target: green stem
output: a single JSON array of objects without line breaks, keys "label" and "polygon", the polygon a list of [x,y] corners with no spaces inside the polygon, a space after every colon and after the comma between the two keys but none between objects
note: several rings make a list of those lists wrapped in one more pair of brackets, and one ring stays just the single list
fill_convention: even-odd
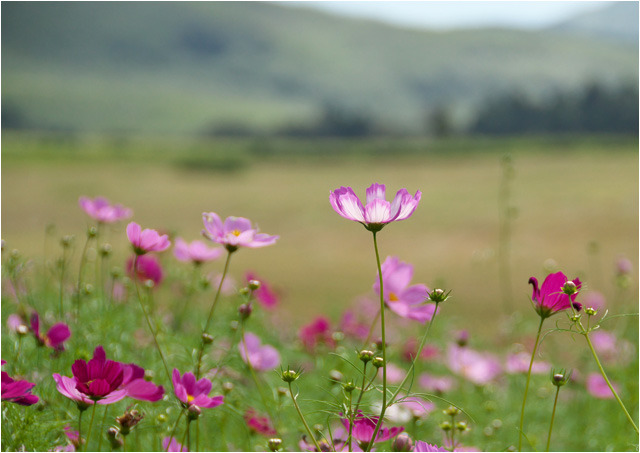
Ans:
[{"label": "green stem", "polygon": [[60,319],[63,319],[64,313],[63,303],[64,287],[64,277],[66,268],[67,254],[67,247],[64,247],[63,251],[63,255],[61,267],[60,284],[59,298],[60,308]]},{"label": "green stem", "polygon": [[297,403],[296,398],[293,394],[291,381],[289,384],[289,392],[294,405],[303,424],[308,434],[312,440],[318,452],[323,451],[319,445],[315,437],[305,419]]},{"label": "green stem", "polygon": [[[181,451],[183,451],[185,443],[189,429],[189,421],[187,417],[187,429],[186,429],[182,439],[180,450]],[[188,451],[188,448],[187,449]]]},{"label": "green stem", "polygon": [[[101,433],[104,428],[104,424],[106,419],[107,413],[109,406],[105,404],[105,408],[101,424],[100,427],[101,431]],[[101,451],[101,446],[104,435],[101,434],[99,437],[99,441],[97,451]]]},{"label": "green stem", "polygon": [[78,447],[79,451],[82,451],[82,440],[83,442],[82,435],[82,417],[84,410],[79,410],[78,427]]},{"label": "green stem", "polygon": [[404,378],[391,398],[389,405],[392,405],[396,398],[399,393],[402,389],[412,372],[414,368],[416,360],[418,360],[421,355],[423,349],[426,342],[426,339],[430,331],[435,318],[437,314],[438,308],[439,303],[436,303],[436,307],[434,311],[433,315],[423,336],[416,355],[412,361],[410,368]]},{"label": "green stem", "polygon": [[560,386],[557,386],[557,389],[555,397],[554,403],[551,420],[549,430],[547,443],[546,447],[546,451],[549,452],[550,450],[550,445],[552,430],[553,427],[556,410]]},{"label": "green stem", "polygon": [[380,295],[380,308],[381,332],[383,367],[383,383],[382,398],[383,398],[381,411],[372,436],[365,451],[369,452],[372,447],[383,422],[384,415],[387,407],[387,370],[386,347],[385,315],[384,311],[385,307],[384,302],[384,293],[382,272],[376,236],[377,232],[373,231],[373,239],[379,277]]},{"label": "green stem", "polygon": [[92,411],[92,415],[90,421],[90,423],[87,435],[87,447],[89,446],[90,438],[92,430],[93,423],[95,415],[97,403],[95,402],[94,402]]},{"label": "green stem", "polygon": [[637,434],[639,433],[638,428],[633,419],[627,410],[624,404],[621,400],[608,378],[603,367],[600,362],[595,350],[589,337],[589,333],[587,330],[584,335],[598,367],[600,372],[621,408],[625,414],[627,418],[633,427]]},{"label": "green stem", "polygon": [[179,422],[181,418],[185,411],[183,410],[181,410],[181,411],[172,430],[169,440],[169,444],[168,442],[167,447],[165,450],[167,452],[172,439],[174,438],[175,432],[177,428]]},{"label": "green stem", "polygon": [[379,310],[376,315],[370,327],[368,334],[362,348],[364,349],[368,347],[375,327],[379,318],[380,318],[381,311]]},{"label": "green stem", "polygon": [[79,317],[80,304],[82,296],[82,285],[85,263],[86,265],[86,255],[90,241],[91,241],[91,237],[88,235],[82,252],[79,270],[77,289],[76,308],[76,318],[80,318]]},{"label": "green stem", "polygon": [[532,367],[537,349],[540,337],[543,324],[545,318],[541,317],[541,321],[537,333],[536,340],[534,346],[530,363],[528,370],[526,384],[523,401],[520,418],[519,431],[519,436],[518,451],[522,451],[522,441],[524,421],[525,408],[530,380]]},{"label": "green stem", "polygon": [[156,334],[152,326],[150,321],[149,316],[146,310],[140,293],[137,276],[137,269],[138,259],[139,255],[136,254],[133,267],[133,278],[136,289],[137,297],[144,315],[150,331],[154,340],[154,342],[162,361],[169,381],[172,382],[172,377],[163,354],[159,345]]},{"label": "green stem", "polygon": [[[359,394],[355,407],[350,413],[350,425],[348,441],[351,443],[352,437],[352,429],[354,422],[355,418],[357,415],[360,404],[363,396],[368,390],[374,381],[378,374],[379,369],[376,368],[375,372],[367,384],[365,386],[365,379],[367,375],[363,376],[363,381],[361,391]],[[366,367],[364,371],[366,372]],[[350,447],[350,451],[352,451]]]},{"label": "green stem", "polygon": [[[207,333],[215,308],[220,296],[222,287],[228,270],[231,256],[233,252],[229,251],[228,252],[223,272],[216,294],[209,313],[208,317],[203,330],[203,335]],[[205,345],[204,338],[201,338],[201,344],[195,373],[197,380],[200,376],[200,371],[202,362],[202,358],[204,350]]]}]

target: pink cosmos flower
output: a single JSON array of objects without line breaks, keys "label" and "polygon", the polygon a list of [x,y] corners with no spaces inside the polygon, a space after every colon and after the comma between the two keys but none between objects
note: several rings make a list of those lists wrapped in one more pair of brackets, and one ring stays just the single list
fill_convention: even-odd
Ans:
[{"label": "pink cosmos flower", "polygon": [[51,327],[46,334],[40,332],[40,319],[38,313],[34,312],[31,316],[31,329],[39,345],[50,347],[57,351],[64,351],[64,347],[63,343],[71,336],[71,332],[68,326],[63,323],[58,323]]},{"label": "pink cosmos flower", "polygon": [[276,367],[280,364],[280,356],[278,352],[273,346],[261,344],[261,340],[253,333],[247,332],[244,336],[244,340],[239,343],[238,348],[243,361],[250,363],[253,369],[260,371],[270,370]]},{"label": "pink cosmos flower", "polygon": [[320,316],[315,318],[312,322],[302,327],[299,332],[299,337],[307,350],[313,351],[317,345],[321,343],[331,347],[335,346],[335,342],[332,337],[330,325],[330,321],[324,317]]},{"label": "pink cosmos flower", "polygon": [[174,368],[172,378],[175,395],[183,404],[186,407],[196,406],[200,408],[214,408],[224,403],[224,396],[209,397],[208,395],[212,387],[211,381],[205,378],[196,381],[194,374],[190,372],[185,373],[181,378],[179,370]]},{"label": "pink cosmos flower", "polygon": [[[349,444],[346,440],[348,437],[348,433],[344,430],[342,426],[332,428],[331,431],[333,437],[330,445],[325,439],[319,439],[318,442],[322,452],[327,452],[331,451],[340,452],[360,452],[364,451],[354,441],[351,446],[351,451],[349,448]],[[318,452],[318,450],[313,442],[308,441],[306,436],[303,436],[299,443],[300,451]],[[369,451],[375,451],[373,448]]]},{"label": "pink cosmos flower", "polygon": [[363,340],[367,338],[369,330],[369,326],[357,319],[356,315],[353,310],[346,310],[343,314],[339,326],[340,330],[346,335],[358,339]]},{"label": "pink cosmos flower", "polygon": [[487,353],[481,353],[466,347],[461,347],[455,344],[450,344],[448,350],[448,366],[452,371],[477,385],[481,386],[490,382],[500,375],[501,371],[501,367],[500,363],[496,357]]},{"label": "pink cosmos flower", "polygon": [[445,393],[449,391],[454,388],[455,384],[454,380],[450,377],[440,377],[432,375],[428,373],[424,373],[419,376],[418,381],[421,387],[425,389],[426,391],[436,393]]},{"label": "pink cosmos flower", "polygon": [[261,416],[253,409],[249,408],[245,413],[243,417],[249,428],[252,431],[265,436],[273,436],[277,434],[270,421],[267,417]]},{"label": "pink cosmos flower", "polygon": [[102,197],[97,197],[92,200],[84,196],[79,199],[79,206],[91,217],[101,223],[112,223],[131,217],[132,213],[131,209],[123,207],[122,205],[118,204],[111,205],[107,199]]},{"label": "pink cosmos flower", "polygon": [[[520,352],[516,354],[510,354],[507,356],[505,370],[508,374],[524,373],[528,372],[531,359],[531,354],[524,352]],[[548,373],[551,367],[551,366],[548,362],[540,361],[534,361],[531,370],[531,374],[541,374]]]},{"label": "pink cosmos flower", "polygon": [[606,307],[606,300],[603,294],[599,292],[595,291],[588,291],[582,298],[582,305],[587,308],[593,308],[597,310],[600,310]]},{"label": "pink cosmos flower", "polygon": [[77,447],[80,445],[80,441],[79,432],[74,430],[68,425],[64,427],[64,433],[70,443],[63,446],[59,446],[55,447],[53,451],[60,452],[75,452]]},{"label": "pink cosmos flower", "polygon": [[137,255],[142,255],[149,252],[160,252],[169,248],[171,244],[167,235],[160,235],[156,230],[148,229],[142,230],[139,224],[132,222],[128,224],[126,230],[127,236],[133,247],[134,251]]},{"label": "pink cosmos flower", "polygon": [[[371,440],[377,423],[380,418],[375,416],[367,417],[359,410],[353,422],[352,433],[352,437],[357,441],[361,448],[365,449]],[[383,442],[392,438],[404,431],[403,427],[384,428],[382,424],[374,441],[375,442]],[[350,425],[350,421],[343,417],[342,422],[346,431],[348,432]]]},{"label": "pink cosmos flower", "polygon": [[[411,363],[416,356],[419,344],[418,340],[414,337],[410,337],[406,342],[403,348],[402,355],[403,359]],[[428,360],[435,359],[439,356],[440,352],[437,346],[428,344],[424,346],[420,356],[420,360]]]},{"label": "pink cosmos flower", "polygon": [[271,309],[276,307],[279,303],[279,299],[278,295],[274,292],[268,283],[263,279],[259,277],[253,272],[247,272],[245,276],[247,281],[256,280],[260,282],[260,287],[253,293],[256,299],[264,308]]},{"label": "pink cosmos flower", "polygon": [[366,191],[367,202],[364,207],[351,187],[341,187],[330,193],[330,202],[333,208],[338,214],[347,219],[359,222],[371,231],[379,231],[388,223],[407,219],[413,214],[421,198],[420,190],[413,196],[405,189],[399,190],[391,204],[386,199],[386,185],[373,183]]},{"label": "pink cosmos flower", "polygon": [[176,238],[175,242],[174,253],[175,257],[180,261],[186,262],[190,261],[196,264],[201,264],[205,262],[214,260],[220,257],[224,251],[222,248],[209,248],[204,242],[197,240],[188,243],[181,238]]},{"label": "pink cosmos flower", "polygon": [[25,334],[28,332],[28,328],[25,322],[20,315],[16,314],[10,314],[7,319],[7,326],[9,330],[15,333],[21,334]]},{"label": "pink cosmos flower", "polygon": [[223,223],[219,216],[213,212],[203,213],[203,218],[205,229],[202,233],[206,237],[214,242],[224,245],[229,252],[235,251],[240,247],[258,248],[273,245],[279,237],[257,232],[258,229],[252,227],[250,220],[242,217],[228,217]]},{"label": "pink cosmos flower", "polygon": [[442,447],[438,447],[437,445],[428,443],[423,441],[416,441],[414,448],[412,451],[417,452],[446,452],[449,451]]},{"label": "pink cosmos flower", "polygon": [[[407,263],[402,262],[396,257],[387,257],[381,267],[384,287],[384,291],[383,298],[387,307],[402,317],[415,320],[424,323],[432,318],[435,310],[435,304],[424,304],[428,299],[428,290],[427,286],[420,284],[409,286],[411,280],[413,275],[413,266]],[[373,286],[374,291],[379,295],[380,291],[379,280],[376,280]]]},{"label": "pink cosmos flower", "polygon": [[[529,278],[529,284],[532,284],[533,288],[532,300],[536,311],[542,318],[546,318],[555,314],[563,310],[570,309],[572,304],[576,310],[580,310],[583,306],[575,301],[578,293],[577,292],[570,297],[562,291],[563,287],[568,280],[566,276],[561,272],[556,272],[548,275],[543,283],[541,288],[538,288],[538,280],[534,277]],[[579,292],[582,285],[579,279],[577,278],[572,280]]]},{"label": "pink cosmos flower", "polygon": [[617,259],[616,264],[616,269],[618,274],[621,275],[625,275],[630,274],[633,270],[633,265],[631,261],[625,257],[623,256],[622,256]]},{"label": "pink cosmos flower", "polygon": [[[1,373],[1,400],[15,403],[20,405],[27,406],[37,403],[39,400],[38,396],[32,394],[31,390],[36,384],[23,380],[15,380],[9,376],[7,372],[3,371]],[[0,364],[4,365],[7,361],[2,360]]]},{"label": "pink cosmos flower", "polygon": [[[416,396],[406,396],[403,392],[394,404],[388,407],[387,411],[385,413],[385,420],[388,420],[394,423],[401,424],[409,423],[411,420],[423,418],[433,411],[435,408],[435,404]],[[381,404],[375,404],[374,407],[376,411],[382,408]]]},{"label": "pink cosmos flower", "polygon": [[[602,375],[598,373],[591,373],[587,376],[585,384],[587,391],[593,396],[600,399],[610,399],[614,398],[614,394],[611,391]],[[616,382],[610,381],[616,392],[619,392],[619,387]]]},{"label": "pink cosmos flower", "polygon": [[128,276],[133,279],[136,278],[138,281],[143,283],[147,280],[152,280],[156,286],[162,282],[164,275],[160,262],[157,257],[150,255],[138,255],[137,258],[136,272],[134,275],[133,268],[136,257],[133,256],[128,259],[126,264],[126,268]]},{"label": "pink cosmos flower", "polygon": [[173,437],[165,437],[162,442],[163,451],[170,452],[187,452],[189,451],[186,447],[182,445]]}]

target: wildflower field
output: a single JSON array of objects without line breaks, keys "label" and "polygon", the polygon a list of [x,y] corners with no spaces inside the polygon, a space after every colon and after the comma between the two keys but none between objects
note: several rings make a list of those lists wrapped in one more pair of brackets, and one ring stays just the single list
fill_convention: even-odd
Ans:
[{"label": "wildflower field", "polygon": [[426,141],[417,140],[293,142],[233,140],[212,142],[70,139],[2,134],[2,451],[585,451],[638,451],[638,140],[613,138]]}]

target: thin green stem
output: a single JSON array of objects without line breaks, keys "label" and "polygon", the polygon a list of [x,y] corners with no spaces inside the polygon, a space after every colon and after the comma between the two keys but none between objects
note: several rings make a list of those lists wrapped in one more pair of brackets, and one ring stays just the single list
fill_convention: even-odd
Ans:
[{"label": "thin green stem", "polygon": [[[101,431],[102,430],[104,429],[104,425],[106,418],[109,405],[105,405],[105,408],[103,416],[100,427]],[[101,434],[99,437],[99,441],[97,451],[101,451],[101,446],[104,435]]]},{"label": "thin green stem", "polygon": [[90,438],[96,410],[97,403],[95,401],[93,405],[91,420],[90,418],[90,423],[87,435],[87,447],[89,446]]},{"label": "thin green stem", "polygon": [[381,315],[381,311],[379,310],[376,315],[370,327],[368,334],[365,341],[363,345],[363,349],[368,347],[373,333],[373,331],[377,323],[377,322]]},{"label": "thin green stem", "polygon": [[607,376],[603,367],[600,362],[595,350],[589,337],[589,333],[587,330],[584,335],[598,367],[600,372],[621,408],[637,434],[639,433],[638,428],[633,419],[627,410]]},{"label": "thin green stem", "polygon": [[519,436],[518,451],[522,451],[522,443],[524,420],[525,408],[530,381],[532,368],[540,337],[543,324],[545,318],[541,317],[540,325],[539,325],[530,363],[528,370],[526,383],[521,412],[520,418],[519,431]]},{"label": "thin green stem", "polygon": [[560,387],[558,384],[554,402],[554,403],[551,420],[549,429],[548,438],[546,446],[546,451],[549,452],[550,450],[550,445],[552,430],[553,427],[556,410]]},{"label": "thin green stem", "polygon": [[[222,287],[228,270],[231,256],[233,252],[229,251],[228,252],[223,272],[217,291],[208,316],[207,320],[204,327],[202,335],[206,334],[208,330],[216,306],[220,296]],[[204,338],[201,338],[201,342],[197,365],[196,366],[196,378],[200,378],[200,368],[201,370],[203,351],[204,353],[205,342]]]},{"label": "thin green stem", "polygon": [[136,289],[137,297],[144,315],[155,344],[164,366],[165,371],[167,375],[168,380],[172,382],[171,374],[168,367],[165,359],[159,344],[157,338],[156,334],[153,328],[148,314],[146,310],[140,293],[137,276],[137,267],[139,254],[138,256],[137,254],[134,260],[133,273],[134,278],[133,278]]},{"label": "thin green stem", "polygon": [[294,395],[292,389],[292,385],[289,381],[289,392],[294,405],[303,424],[308,434],[312,440],[318,452],[323,451],[320,446],[311,430],[304,417],[297,403],[296,397]]},{"label": "thin green stem", "polygon": [[187,425],[187,450],[190,451],[191,451],[191,439],[190,430],[191,420],[187,419],[188,420]]},{"label": "thin green stem", "polygon": [[82,296],[82,285],[84,272],[84,268],[86,263],[86,256],[87,252],[91,239],[91,238],[88,234],[83,250],[81,257],[79,271],[77,287],[76,310],[76,318],[80,318],[79,317],[80,304]]},{"label": "thin green stem", "polygon": [[[181,443],[180,451],[183,451],[183,447],[184,447],[187,436],[189,429],[189,421],[187,417],[187,429],[186,429],[181,442],[180,445]],[[188,451],[188,448],[187,449]]]},{"label": "thin green stem", "polygon": [[384,311],[385,307],[384,302],[384,293],[382,273],[377,241],[377,232],[373,231],[373,239],[379,277],[380,297],[380,309],[382,353],[383,363],[383,381],[382,398],[383,398],[381,411],[372,436],[365,451],[369,452],[372,447],[383,422],[384,415],[387,407],[387,369],[386,346],[385,315]]},{"label": "thin green stem", "polygon": [[437,314],[438,308],[439,303],[436,303],[436,307],[434,311],[433,315],[423,336],[415,357],[412,361],[410,368],[402,381],[392,396],[388,405],[392,405],[396,398],[399,393],[402,389],[409,377],[412,373],[415,366],[415,362],[418,360],[421,355],[423,349],[426,342],[426,339],[431,329],[433,323]]},{"label": "thin green stem", "polygon": [[60,315],[61,320],[64,315],[63,301],[64,291],[64,279],[66,267],[67,255],[67,247],[63,247],[63,255],[61,265],[60,286],[59,295]]},{"label": "thin green stem", "polygon": [[[357,415],[360,404],[363,396],[368,390],[374,381],[378,374],[379,368],[376,368],[375,372],[367,384],[365,385],[366,374],[363,377],[363,381],[360,393],[354,409],[350,413],[350,424],[348,440],[351,445],[352,435],[352,430],[355,418]],[[366,368],[362,371],[366,372]],[[352,451],[350,447],[350,451]]]},{"label": "thin green stem", "polygon": [[169,447],[172,439],[174,438],[175,432],[177,428],[179,422],[181,418],[185,411],[184,409],[180,411],[180,413],[172,430],[171,433],[167,447],[164,452],[168,452]]},{"label": "thin green stem", "polygon": [[82,435],[82,417],[84,410],[79,410],[78,427],[78,447],[79,451],[82,451],[82,440],[83,442]]}]

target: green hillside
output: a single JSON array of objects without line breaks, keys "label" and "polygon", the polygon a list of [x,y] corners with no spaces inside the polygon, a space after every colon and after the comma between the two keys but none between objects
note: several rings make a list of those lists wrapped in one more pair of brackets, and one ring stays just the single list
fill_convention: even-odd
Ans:
[{"label": "green hillside", "polygon": [[286,124],[312,122],[326,105],[336,105],[373,115],[380,124],[409,131],[420,129],[426,110],[444,102],[463,112],[488,95],[517,87],[531,93],[544,93],[557,88],[571,88],[585,81],[602,80],[612,83],[638,79],[638,43],[624,44],[562,33],[491,29],[439,32],[400,29],[373,22],[343,19],[313,11],[265,3],[241,2],[2,2],[2,71],[3,121],[15,121],[18,126],[47,129],[166,134],[199,132],[212,127],[240,125],[267,131]]}]

